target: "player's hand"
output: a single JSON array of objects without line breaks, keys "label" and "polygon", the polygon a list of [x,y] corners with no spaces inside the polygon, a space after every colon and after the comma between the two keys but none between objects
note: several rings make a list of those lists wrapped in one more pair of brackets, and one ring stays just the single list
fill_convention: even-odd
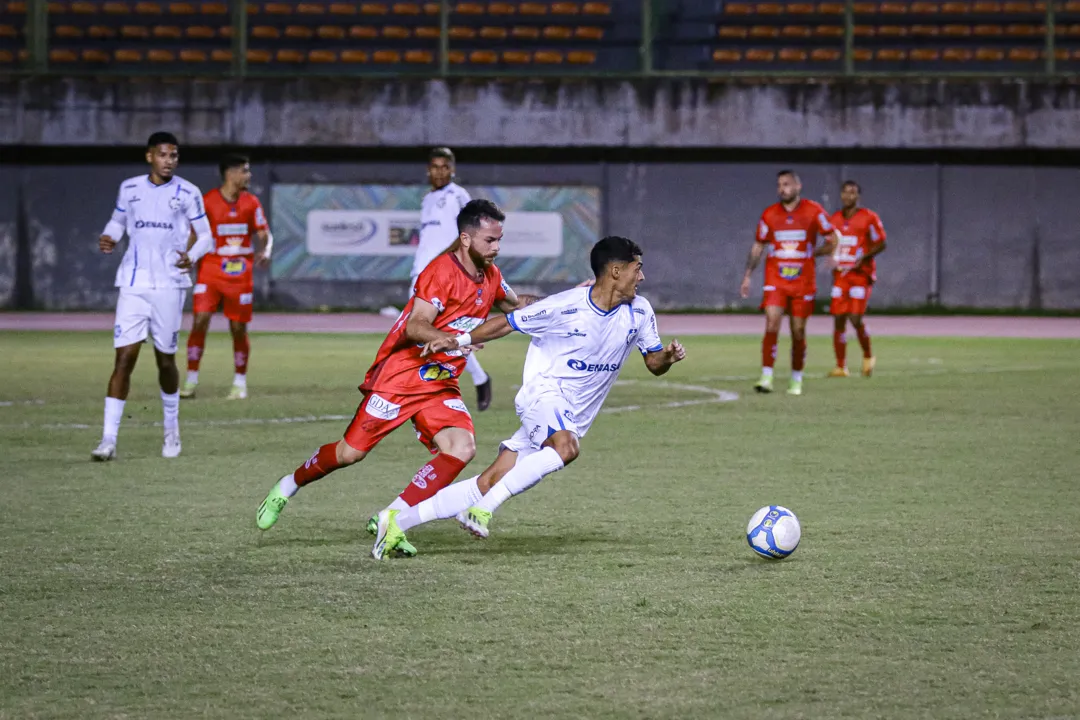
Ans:
[{"label": "player's hand", "polygon": [[749,275],[745,275],[740,286],[740,295],[742,298],[746,298],[750,295],[751,282],[751,278]]},{"label": "player's hand", "polygon": [[253,264],[257,267],[266,267],[269,263],[270,256],[263,252],[257,252],[253,259]]},{"label": "player's hand", "polygon": [[192,261],[186,252],[178,251],[179,258],[175,264],[176,267],[184,271],[190,270],[192,266]]},{"label": "player's hand", "polygon": [[103,234],[104,235],[99,236],[99,248],[103,253],[108,254],[112,253],[117,243],[118,242],[111,237]]},{"label": "player's hand", "polygon": [[444,352],[448,350],[458,349],[456,336],[450,335],[426,343],[421,350],[421,357],[425,357],[440,352]]},{"label": "player's hand", "polygon": [[665,351],[668,356],[669,363],[673,364],[686,358],[686,353],[685,349],[678,340],[673,340],[665,350]]}]

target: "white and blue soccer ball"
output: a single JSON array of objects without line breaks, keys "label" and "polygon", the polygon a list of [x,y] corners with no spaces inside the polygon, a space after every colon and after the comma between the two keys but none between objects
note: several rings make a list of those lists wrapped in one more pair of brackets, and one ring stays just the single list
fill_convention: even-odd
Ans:
[{"label": "white and blue soccer ball", "polygon": [[798,548],[801,537],[801,527],[798,519],[792,511],[778,504],[760,508],[751,518],[747,527],[747,541],[753,551],[764,558],[780,560],[789,556]]}]

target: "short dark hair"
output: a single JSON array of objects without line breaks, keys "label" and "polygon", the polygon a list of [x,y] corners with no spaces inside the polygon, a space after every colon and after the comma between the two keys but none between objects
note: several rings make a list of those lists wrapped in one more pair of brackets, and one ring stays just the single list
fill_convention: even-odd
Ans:
[{"label": "short dark hair", "polygon": [[162,144],[170,144],[179,147],[178,139],[172,133],[164,132],[154,132],[149,138],[147,142],[147,149],[150,150]]},{"label": "short dark hair", "polygon": [[484,219],[500,222],[505,221],[505,213],[492,201],[484,199],[472,199],[460,211],[457,217],[457,225],[459,234],[466,231],[478,228]]},{"label": "short dark hair", "polygon": [[230,169],[240,167],[249,164],[250,160],[247,156],[236,153],[231,153],[224,156],[219,163],[219,171],[222,178],[224,179],[226,172]]},{"label": "short dark hair", "polygon": [[451,164],[455,164],[455,157],[453,151],[447,147],[438,147],[431,150],[429,154],[429,163],[436,158],[445,158]]},{"label": "short dark hair", "polygon": [[781,177],[785,175],[791,175],[797,182],[801,181],[798,174],[794,170],[790,169],[783,169],[777,173],[777,178]]},{"label": "short dark hair", "polygon": [[590,251],[590,264],[595,278],[599,278],[609,264],[616,262],[627,264],[643,254],[642,249],[631,240],[618,236],[608,236],[597,242]]},{"label": "short dark hair", "polygon": [[841,188],[845,187],[852,186],[861,194],[861,187],[856,181],[852,180],[845,180],[842,184]]}]

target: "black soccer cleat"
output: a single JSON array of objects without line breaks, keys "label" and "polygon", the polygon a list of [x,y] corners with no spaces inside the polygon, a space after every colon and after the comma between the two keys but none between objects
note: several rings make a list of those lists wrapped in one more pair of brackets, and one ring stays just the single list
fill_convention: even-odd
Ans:
[{"label": "black soccer cleat", "polygon": [[476,386],[478,409],[481,411],[487,410],[490,405],[492,400],[492,381],[490,376],[484,383]]}]

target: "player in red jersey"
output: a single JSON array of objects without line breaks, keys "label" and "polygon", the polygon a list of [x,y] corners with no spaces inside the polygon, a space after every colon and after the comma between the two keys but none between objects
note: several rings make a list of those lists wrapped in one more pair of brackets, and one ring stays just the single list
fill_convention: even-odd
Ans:
[{"label": "player in red jersey", "polygon": [[863,351],[862,374],[870,377],[877,360],[872,354],[870,338],[863,319],[876,277],[876,256],[886,249],[886,234],[879,216],[875,212],[859,206],[861,189],[857,182],[848,179],[841,187],[842,208],[832,216],[831,222],[840,232],[840,241],[833,259],[834,270],[830,312],[834,319],[833,341],[837,364],[828,377],[849,377],[846,362],[846,326],[849,318]]},{"label": "player in red jersey", "polygon": [[[758,392],[771,393],[778,336],[784,314],[788,314],[792,341],[792,374],[788,394],[801,396],[803,370],[806,352],[805,325],[812,312],[816,292],[815,257],[830,254],[839,240],[839,234],[831,224],[826,211],[820,204],[801,197],[801,182],[795,171],[783,170],[776,176],[779,202],[766,208],[759,222],[758,230],[750,252],[740,290],[741,297],[749,297],[752,274],[766,250],[764,294],[762,306],[766,313],[766,328],[762,348],[763,369],[761,377],[755,387]],[[823,245],[816,245],[819,234],[824,239]]]},{"label": "player in red jersey", "polygon": [[[233,342],[235,375],[228,399],[247,399],[246,375],[250,349],[246,326],[252,319],[253,284],[253,266],[265,264],[271,255],[272,239],[261,204],[255,195],[247,191],[251,176],[249,160],[246,156],[231,154],[223,158],[219,166],[223,185],[204,194],[204,203],[216,243],[214,251],[206,255],[202,260],[193,294],[193,326],[187,341],[188,368],[186,381],[180,393],[181,398],[195,397],[199,374],[199,368],[212,315],[223,302],[224,316],[228,319]],[[259,236],[260,248],[257,252],[252,242],[252,235]]]},{"label": "player in red jersey", "polygon": [[[456,216],[460,235],[451,247],[426,266],[418,277],[413,295],[383,342],[360,387],[362,400],[341,441],[324,444],[299,468],[280,479],[260,506],[257,516],[258,528],[265,530],[273,526],[289,498],[301,488],[338,469],[361,461],[386,435],[410,420],[419,439],[436,456],[423,465],[389,509],[403,509],[417,505],[451,483],[476,454],[472,419],[460,395],[458,381],[466,363],[466,348],[421,358],[422,346],[451,332],[468,333],[484,322],[495,306],[505,313],[536,300],[532,297],[517,297],[493,262],[498,253],[505,215],[489,200],[471,200]],[[415,549],[407,543],[397,548],[405,555],[415,555]]]}]

